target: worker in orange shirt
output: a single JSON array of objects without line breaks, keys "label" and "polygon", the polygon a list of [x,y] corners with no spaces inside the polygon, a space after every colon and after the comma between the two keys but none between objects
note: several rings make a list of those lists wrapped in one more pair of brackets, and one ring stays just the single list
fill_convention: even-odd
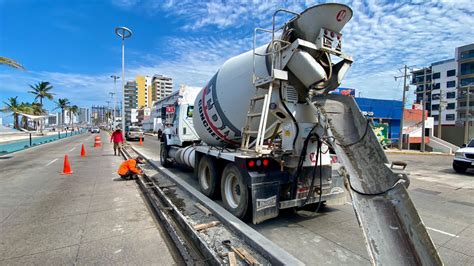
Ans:
[{"label": "worker in orange shirt", "polygon": [[122,179],[134,179],[138,177],[138,175],[143,173],[142,169],[137,168],[138,164],[142,164],[146,162],[145,161],[142,157],[138,156],[138,157],[124,161],[120,166],[118,170],[118,173]]}]

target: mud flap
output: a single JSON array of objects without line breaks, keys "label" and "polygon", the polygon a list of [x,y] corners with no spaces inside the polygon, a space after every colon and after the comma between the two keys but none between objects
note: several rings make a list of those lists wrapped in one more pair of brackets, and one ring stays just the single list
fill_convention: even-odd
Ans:
[{"label": "mud flap", "polygon": [[268,182],[262,183],[251,184],[253,213],[252,211],[252,220],[253,224],[257,224],[269,219],[273,218],[278,216],[279,212],[279,182]]}]

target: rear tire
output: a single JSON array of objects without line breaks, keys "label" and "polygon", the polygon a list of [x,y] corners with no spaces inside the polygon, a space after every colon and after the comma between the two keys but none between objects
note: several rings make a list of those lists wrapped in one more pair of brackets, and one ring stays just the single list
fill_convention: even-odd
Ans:
[{"label": "rear tire", "polygon": [[168,157],[169,148],[166,141],[166,138],[164,138],[163,141],[160,146],[160,157],[161,165],[166,168],[168,168],[172,166],[172,163],[168,160],[169,156]]},{"label": "rear tire", "polygon": [[458,173],[465,173],[467,170],[467,168],[456,165],[453,163],[453,169]]},{"label": "rear tire", "polygon": [[198,179],[201,192],[205,195],[210,198],[216,198],[218,193],[218,180],[219,178],[217,169],[216,162],[207,156],[203,156],[199,162],[198,169]]},{"label": "rear tire", "polygon": [[245,217],[248,209],[249,201],[249,191],[239,170],[233,163],[229,163],[224,169],[222,174],[221,187],[221,194],[223,202],[225,209],[232,213],[235,216],[241,219]]}]

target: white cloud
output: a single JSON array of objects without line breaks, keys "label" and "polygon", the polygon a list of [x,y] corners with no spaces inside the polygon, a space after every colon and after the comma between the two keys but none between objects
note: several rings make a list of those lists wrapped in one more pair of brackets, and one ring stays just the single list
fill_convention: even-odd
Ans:
[{"label": "white cloud", "polygon": [[[353,56],[355,61],[346,79],[341,85],[356,88],[365,97],[401,99],[401,85],[393,77],[404,64],[422,66],[440,60],[454,57],[454,48],[474,41],[473,36],[470,31],[474,26],[474,7],[468,0],[463,4],[456,1],[422,1],[418,3],[383,1],[358,1],[347,1],[354,12],[353,18],[343,30],[344,38],[343,47],[347,53]],[[184,84],[203,87],[208,80],[228,58],[251,49],[253,28],[257,26],[270,28],[272,13],[278,8],[285,8],[300,11],[313,4],[313,1],[302,2],[292,1],[287,2],[273,1],[183,1],[121,0],[112,2],[123,9],[145,11],[151,16],[159,14],[171,20],[183,21],[182,28],[183,36],[167,36],[163,42],[167,44],[165,48],[161,47],[159,52],[151,51],[138,51],[139,61],[127,62],[127,77],[133,77],[138,74],[146,75],[163,74],[173,77],[175,85]],[[58,96],[77,99],[86,105],[103,103],[109,97],[107,93],[113,89],[113,82],[108,77],[113,73],[100,73],[96,75],[88,75],[77,73],[37,72],[15,74],[0,73],[0,89],[11,92],[23,90],[29,85],[43,79],[54,83]],[[16,83],[7,88],[4,84]]]}]

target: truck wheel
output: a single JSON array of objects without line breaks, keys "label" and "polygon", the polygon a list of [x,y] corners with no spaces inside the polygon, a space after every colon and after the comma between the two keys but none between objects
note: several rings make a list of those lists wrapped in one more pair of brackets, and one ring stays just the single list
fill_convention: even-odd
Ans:
[{"label": "truck wheel", "polygon": [[246,214],[248,207],[249,200],[248,191],[247,187],[241,174],[239,170],[233,163],[229,163],[224,169],[223,171],[221,183],[221,194],[225,209],[226,209],[230,212],[235,216],[239,218],[244,218]]},{"label": "truck wheel", "polygon": [[169,149],[166,142],[166,137],[162,143],[161,141],[160,150],[160,157],[161,165],[166,168],[168,168],[172,166],[172,164],[168,159],[168,153]]},{"label": "truck wheel", "polygon": [[198,171],[198,175],[199,185],[201,190],[203,194],[210,198],[214,198],[217,196],[218,178],[218,173],[217,168],[215,163],[212,159],[207,156],[203,156],[199,162]]}]

